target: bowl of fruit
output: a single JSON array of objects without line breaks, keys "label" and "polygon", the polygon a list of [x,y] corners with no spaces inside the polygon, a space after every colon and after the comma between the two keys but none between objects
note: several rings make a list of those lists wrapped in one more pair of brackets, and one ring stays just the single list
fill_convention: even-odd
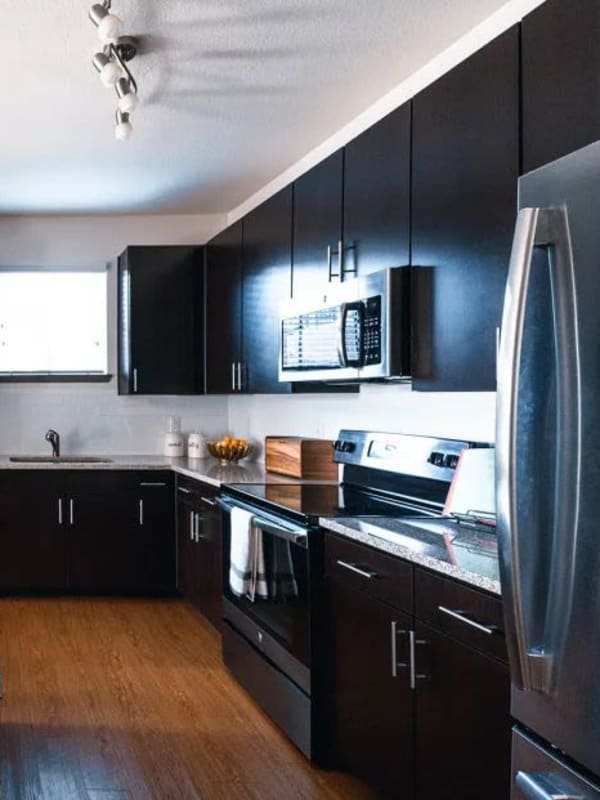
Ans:
[{"label": "bowl of fruit", "polygon": [[216,442],[208,442],[207,447],[210,454],[214,457],[218,459],[223,466],[237,462],[248,455],[250,450],[250,446],[248,441],[244,439],[227,436]]}]

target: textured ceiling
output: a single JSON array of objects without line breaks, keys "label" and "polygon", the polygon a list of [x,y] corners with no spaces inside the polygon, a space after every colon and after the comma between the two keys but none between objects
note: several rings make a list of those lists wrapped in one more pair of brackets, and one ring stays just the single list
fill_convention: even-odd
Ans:
[{"label": "textured ceiling", "polygon": [[124,18],[128,32],[143,36],[144,53],[133,64],[143,101],[134,118],[135,134],[126,144],[114,139],[114,92],[103,88],[89,62],[98,38],[87,16],[89,0],[0,0],[2,69],[0,75],[0,213],[218,212],[228,211],[322,141],[455,40],[504,4],[505,0],[113,0],[113,12]]}]

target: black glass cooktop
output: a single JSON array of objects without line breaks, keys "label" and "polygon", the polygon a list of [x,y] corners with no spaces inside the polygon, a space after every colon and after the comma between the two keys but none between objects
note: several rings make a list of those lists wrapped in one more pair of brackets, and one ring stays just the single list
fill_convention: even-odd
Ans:
[{"label": "black glass cooktop", "polygon": [[300,516],[312,523],[323,517],[375,515],[380,516],[423,516],[429,510],[418,502],[344,485],[320,484],[295,484],[233,484],[224,487],[224,492],[244,500],[268,508],[271,512],[286,515]]}]

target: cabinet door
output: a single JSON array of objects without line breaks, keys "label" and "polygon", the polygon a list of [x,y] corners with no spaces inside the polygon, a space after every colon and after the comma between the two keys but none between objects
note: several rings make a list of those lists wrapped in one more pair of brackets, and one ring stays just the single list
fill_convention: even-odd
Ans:
[{"label": "cabinet door", "polygon": [[518,155],[519,151],[518,32],[514,27],[472,56],[413,99],[413,252],[413,366],[414,388],[423,390],[478,391],[495,390],[496,330],[500,322],[517,205]]},{"label": "cabinet door", "polygon": [[119,260],[119,391],[123,394],[194,394],[202,391],[203,365],[202,319],[203,309],[203,249],[194,247],[177,247],[136,246],[128,248]]},{"label": "cabinet door", "polygon": [[130,576],[130,566],[138,556],[137,543],[131,533],[132,527],[136,519],[136,510],[131,501],[129,487],[124,481],[122,473],[113,471],[76,471],[69,473],[67,482],[66,519],[68,534],[68,587],[77,591],[114,591],[127,589]]},{"label": "cabinet door", "polygon": [[133,519],[130,531],[134,546],[125,550],[133,559],[128,566],[124,564],[128,588],[133,591],[162,592],[174,592],[176,585],[176,558],[174,488],[172,475],[168,473],[143,472],[136,475],[129,491],[129,501]]},{"label": "cabinet door", "polygon": [[411,153],[411,104],[407,103],[389,115],[352,141],[345,149],[344,180],[344,275],[352,278],[354,273],[362,275],[374,271],[408,264],[410,260],[410,185]]},{"label": "cabinet door", "polygon": [[600,138],[600,4],[595,0],[548,0],[522,20],[522,60],[523,172],[528,172],[567,154]]},{"label": "cabinet door", "polygon": [[292,199],[292,186],[288,186],[247,215],[243,222],[243,336],[244,390],[251,393],[290,393],[290,384],[279,383],[278,375],[280,339],[279,334],[279,304],[291,296]]},{"label": "cabinet door", "polygon": [[199,578],[198,547],[195,538],[197,509],[193,503],[178,497],[177,502],[178,565],[178,590],[188,600],[196,605],[201,603],[200,594],[201,582]]},{"label": "cabinet door", "polygon": [[31,471],[7,471],[0,472],[0,589],[31,590],[54,590],[65,589],[67,585],[66,563],[66,531],[64,481],[63,473]]},{"label": "cabinet door", "polygon": [[227,394],[236,390],[236,365],[242,361],[241,348],[242,282],[242,223],[238,222],[214,238],[206,248],[206,392],[210,394]]},{"label": "cabinet door", "polygon": [[[408,631],[411,627],[411,618],[357,591],[331,581],[329,594],[331,616],[329,623],[333,645],[333,705],[331,722],[333,754],[337,765],[362,777],[389,798],[411,798],[413,780],[413,738],[414,732],[413,699],[408,670]],[[397,656],[394,669],[394,646]]]},{"label": "cabinet door", "polygon": [[221,629],[222,615],[222,597],[223,593],[222,524],[221,511],[215,503],[217,491],[203,487],[200,500],[201,509],[197,513],[197,557],[199,586],[198,587],[198,604],[201,611],[217,629]]},{"label": "cabinet door", "polygon": [[456,800],[459,796],[463,800],[506,800],[510,795],[510,680],[507,666],[445,636],[418,622],[416,629],[416,670],[417,674],[416,711],[416,800]]},{"label": "cabinet door", "polygon": [[[339,282],[337,248],[342,235],[343,155],[341,149],[299,178],[294,185],[293,265],[292,284],[294,298],[307,295],[314,299],[324,292],[331,281]],[[332,270],[328,270],[328,247],[332,252]]]}]

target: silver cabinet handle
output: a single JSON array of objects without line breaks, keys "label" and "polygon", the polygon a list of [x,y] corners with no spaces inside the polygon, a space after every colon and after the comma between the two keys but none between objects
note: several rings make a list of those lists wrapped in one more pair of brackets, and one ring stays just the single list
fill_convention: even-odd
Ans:
[{"label": "silver cabinet handle", "polygon": [[343,240],[338,240],[338,276],[340,281],[344,281],[344,272],[343,268],[344,260],[344,245]]},{"label": "silver cabinet handle", "polygon": [[416,635],[414,630],[409,630],[409,659],[410,681],[410,688],[414,691],[418,680],[427,680],[427,675],[422,673],[417,673],[416,656],[416,645],[424,645],[428,643],[424,640],[420,640],[416,639]]},{"label": "silver cabinet handle", "polygon": [[215,507],[216,506],[216,502],[215,501],[203,496],[200,497],[201,501],[207,505],[211,507]]},{"label": "silver cabinet handle", "polygon": [[156,488],[161,487],[165,487],[168,485],[164,482],[140,482],[140,487],[150,488],[154,487]]},{"label": "silver cabinet handle", "polygon": [[193,543],[194,540],[195,532],[195,513],[192,511],[190,511],[190,539]]},{"label": "silver cabinet handle", "polygon": [[391,625],[391,660],[392,658],[391,671],[392,677],[396,678],[397,676],[397,622],[392,620]]},{"label": "silver cabinet handle", "polygon": [[200,522],[203,518],[197,511],[196,514],[196,527],[195,540],[198,544],[200,540],[206,538],[206,536],[202,534],[200,534]]},{"label": "silver cabinet handle", "polygon": [[336,564],[348,570],[365,578],[369,579],[373,579],[377,577],[377,573],[363,570],[350,563],[341,560],[337,560]]},{"label": "silver cabinet handle", "polygon": [[237,362],[237,388],[240,392],[244,390],[243,362]]},{"label": "silver cabinet handle", "polygon": [[327,257],[328,277],[328,281],[331,282],[332,278],[332,257],[333,253],[331,245],[327,245]]},{"label": "silver cabinet handle", "polygon": [[235,362],[232,362],[231,366],[232,372],[232,391],[235,392],[236,390],[236,366]]},{"label": "silver cabinet handle", "polygon": [[58,525],[61,526],[63,525],[63,505],[62,498],[58,498]]},{"label": "silver cabinet handle", "polygon": [[144,500],[140,498],[139,503],[139,525],[142,526],[144,525]]},{"label": "silver cabinet handle", "polygon": [[486,634],[491,635],[497,632],[498,628],[491,626],[487,626],[472,619],[464,615],[464,612],[449,609],[443,606],[438,606],[438,610],[442,613],[451,617]]},{"label": "silver cabinet handle", "polygon": [[133,368],[133,389],[134,393],[138,393],[138,372],[137,368]]},{"label": "silver cabinet handle", "polygon": [[525,796],[531,800],[585,800],[585,795],[572,793],[567,786],[563,788],[556,785],[554,777],[543,775],[545,774],[530,774],[519,771],[516,776],[515,781],[516,786]]},{"label": "silver cabinet handle", "polygon": [[69,523],[72,527],[74,524],[74,502],[73,498],[70,498],[69,503]]},{"label": "silver cabinet handle", "polygon": [[191,490],[181,486],[178,486],[178,491],[185,494],[192,494],[192,492]]}]

